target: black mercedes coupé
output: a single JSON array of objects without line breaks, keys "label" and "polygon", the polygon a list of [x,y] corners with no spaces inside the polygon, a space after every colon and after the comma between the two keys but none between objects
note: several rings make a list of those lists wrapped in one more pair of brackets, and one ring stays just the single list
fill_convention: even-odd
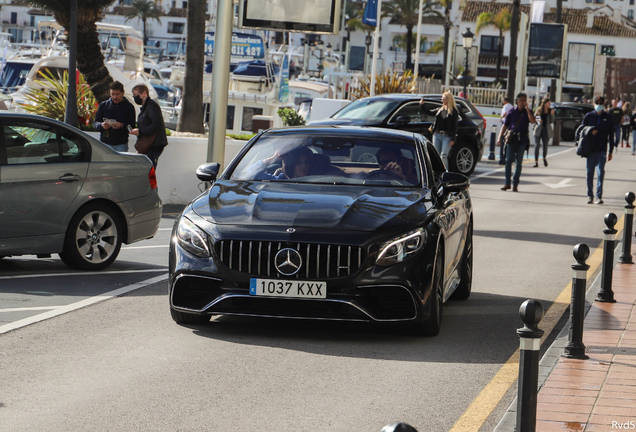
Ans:
[{"label": "black mercedes coup\u00e9", "polygon": [[169,252],[169,300],[172,317],[177,323],[204,324],[214,315],[235,315],[303,319],[403,322],[416,335],[436,335],[440,329],[443,303],[450,298],[465,299],[470,296],[472,279],[473,221],[468,179],[463,175],[446,171],[437,151],[419,134],[384,129],[332,126],[328,127],[299,127],[269,130],[254,137],[219,176],[219,163],[204,164],[197,169],[198,179],[212,183],[208,189],[187,206],[175,222]]}]

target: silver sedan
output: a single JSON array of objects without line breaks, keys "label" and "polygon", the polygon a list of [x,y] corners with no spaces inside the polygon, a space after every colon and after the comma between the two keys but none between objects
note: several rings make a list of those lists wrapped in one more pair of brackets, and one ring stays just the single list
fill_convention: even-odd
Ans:
[{"label": "silver sedan", "polygon": [[47,257],[56,252],[69,267],[86,270],[99,270],[108,267],[116,258],[123,242],[127,244],[153,237],[157,233],[162,211],[162,205],[158,195],[155,171],[149,159],[143,155],[119,153],[95,139],[61,122],[34,115],[3,112],[0,117],[4,133],[0,135],[0,257],[29,254]]}]

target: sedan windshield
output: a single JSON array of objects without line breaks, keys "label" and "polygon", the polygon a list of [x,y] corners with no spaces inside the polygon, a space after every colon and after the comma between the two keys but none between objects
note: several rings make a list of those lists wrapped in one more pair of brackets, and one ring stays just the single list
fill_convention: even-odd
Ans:
[{"label": "sedan windshield", "polygon": [[421,174],[414,142],[402,140],[360,138],[344,135],[328,135],[310,136],[304,133],[265,135],[255,142],[233,170],[230,179],[235,180],[260,181],[281,181],[299,183],[409,187],[421,184]]},{"label": "sedan windshield", "polygon": [[367,98],[363,99],[360,99],[353,102],[332,116],[335,119],[347,119],[349,120],[356,119],[366,120],[370,122],[380,122],[386,118],[395,108],[399,103],[399,102],[381,98]]}]

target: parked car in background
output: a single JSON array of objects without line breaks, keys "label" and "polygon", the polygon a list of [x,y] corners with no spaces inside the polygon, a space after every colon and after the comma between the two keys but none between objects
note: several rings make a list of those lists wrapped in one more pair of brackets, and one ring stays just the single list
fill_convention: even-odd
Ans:
[{"label": "parked car in background", "polygon": [[0,142],[0,257],[29,254],[45,257],[57,252],[63,262],[73,268],[85,270],[99,270],[108,267],[116,258],[123,242],[127,244],[153,237],[157,232],[163,207],[157,192],[157,182],[153,165],[145,155],[117,152],[95,139],[63,123],[36,115],[0,112],[0,123],[5,133]]},{"label": "parked car in background", "polygon": [[[378,96],[358,99],[334,114],[330,118],[308,123],[312,125],[347,125],[386,128],[414,132],[424,135],[428,140],[433,139],[429,130],[434,121],[434,116],[421,111],[419,102],[423,98],[429,111],[441,107],[441,95],[387,94]],[[467,100],[456,97],[456,103],[460,111],[460,117],[456,139],[448,157],[449,163],[448,170],[470,176],[483,154],[484,143],[482,139],[485,126],[485,121],[476,124],[471,118],[476,113],[483,119],[476,109]]]},{"label": "parked car in background", "polygon": [[582,121],[586,114],[594,110],[593,105],[573,102],[566,102],[564,103],[553,103],[552,105],[555,110],[555,121],[557,120],[561,121],[561,140],[566,141],[574,141],[576,129],[581,125]]},{"label": "parked car in background", "polygon": [[161,107],[176,107],[179,103],[181,99],[181,89],[174,87],[165,85],[151,84],[157,93],[157,101]]},{"label": "parked car in background", "polygon": [[473,221],[468,179],[463,175],[447,172],[437,152],[420,134],[385,129],[352,127],[296,127],[268,130],[253,138],[220,176],[218,163],[204,164],[197,169],[197,178],[214,184],[187,207],[175,222],[169,253],[169,308],[176,323],[205,324],[214,315],[236,315],[269,317],[387,322],[402,322],[418,335],[436,335],[441,325],[442,306],[449,298],[466,299],[471,293]]}]

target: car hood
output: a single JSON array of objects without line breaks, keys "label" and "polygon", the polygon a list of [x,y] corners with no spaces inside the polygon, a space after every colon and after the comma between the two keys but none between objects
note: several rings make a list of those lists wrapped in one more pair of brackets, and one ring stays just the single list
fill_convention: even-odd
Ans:
[{"label": "car hood", "polygon": [[397,225],[423,217],[432,206],[430,191],[426,189],[370,187],[360,186],[300,184],[277,182],[252,182],[219,180],[193,203],[193,211],[203,218],[213,223],[221,225],[276,226],[322,228],[343,230],[372,231]]},{"label": "car hood", "polygon": [[328,118],[322,120],[312,121],[308,124],[311,126],[321,126],[325,125],[336,126],[378,126],[382,124],[381,122],[371,121],[363,119],[340,119]]}]

